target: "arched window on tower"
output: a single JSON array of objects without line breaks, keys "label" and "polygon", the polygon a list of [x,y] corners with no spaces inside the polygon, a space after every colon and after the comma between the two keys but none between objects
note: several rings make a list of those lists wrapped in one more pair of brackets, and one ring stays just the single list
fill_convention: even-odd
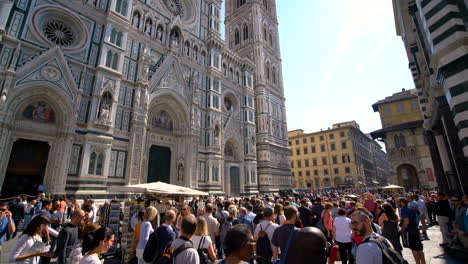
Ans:
[{"label": "arched window on tower", "polygon": [[265,73],[267,80],[270,80],[270,66],[268,62],[265,64]]},{"label": "arched window on tower", "polygon": [[206,65],[206,53],[207,52],[203,51],[201,53],[201,63],[202,65]]},{"label": "arched window on tower", "polygon": [[265,9],[268,9],[269,5],[268,7],[268,0],[263,0],[263,4],[265,7]]},{"label": "arched window on tower", "polygon": [[102,172],[104,161],[104,155],[102,152],[94,151],[93,151],[90,156],[88,170],[88,174],[95,175],[102,175],[103,170]]},{"label": "arched window on tower", "polygon": [[269,40],[270,46],[274,47],[273,46],[273,34],[271,30],[270,29],[269,36]]},{"label": "arched window on tower", "polygon": [[246,3],[246,0],[237,0],[236,3],[236,8],[240,8],[242,6]]},{"label": "arched window on tower", "polygon": [[404,148],[406,147],[406,143],[404,135],[400,134],[399,138],[401,139],[399,139],[401,147]]},{"label": "arched window on tower", "polygon": [[234,77],[233,78],[234,74],[233,68],[230,68],[229,71],[229,78],[231,79],[235,78]]},{"label": "arched window on tower", "polygon": [[400,148],[401,146],[400,142],[400,138],[399,135],[394,135],[394,143],[396,148]]},{"label": "arched window on tower", "polygon": [[223,75],[226,77],[228,76],[227,71],[227,67],[225,63],[223,63],[222,66]]},{"label": "arched window on tower", "polygon": [[264,25],[263,28],[263,37],[264,41],[267,41],[267,32],[266,25]]},{"label": "arched window on tower", "polygon": [[243,39],[244,41],[248,40],[249,36],[249,30],[247,24],[244,24],[243,29]]},{"label": "arched window on tower", "polygon": [[238,29],[236,29],[234,34],[235,44],[236,46],[240,44],[240,33]]},{"label": "arched window on tower", "polygon": [[274,66],[272,69],[272,80],[275,85],[277,82],[277,74],[276,69]]}]

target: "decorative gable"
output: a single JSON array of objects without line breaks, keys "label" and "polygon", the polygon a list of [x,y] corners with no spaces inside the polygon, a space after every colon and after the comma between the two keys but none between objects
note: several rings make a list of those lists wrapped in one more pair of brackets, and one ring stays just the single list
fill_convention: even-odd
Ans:
[{"label": "decorative gable", "polygon": [[53,83],[57,87],[58,87],[69,97],[71,101],[75,101],[77,90],[78,90],[72,74],[68,66],[67,61],[60,48],[55,47],[41,55],[29,63],[20,68],[17,72],[17,76],[15,80],[15,90],[22,85],[31,82],[43,81]]}]

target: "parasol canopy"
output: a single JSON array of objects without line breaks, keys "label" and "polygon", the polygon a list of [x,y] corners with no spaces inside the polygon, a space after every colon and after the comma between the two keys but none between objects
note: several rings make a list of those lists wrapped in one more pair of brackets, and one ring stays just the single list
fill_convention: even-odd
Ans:
[{"label": "parasol canopy", "polygon": [[181,186],[166,183],[158,181],[159,182],[154,182],[141,184],[120,186],[110,187],[108,189],[109,192],[126,193],[140,193],[153,194],[167,196],[175,195],[198,196],[209,196],[208,193]]},{"label": "parasol canopy", "polygon": [[383,189],[403,189],[405,188],[400,186],[394,185],[389,185],[382,188]]}]

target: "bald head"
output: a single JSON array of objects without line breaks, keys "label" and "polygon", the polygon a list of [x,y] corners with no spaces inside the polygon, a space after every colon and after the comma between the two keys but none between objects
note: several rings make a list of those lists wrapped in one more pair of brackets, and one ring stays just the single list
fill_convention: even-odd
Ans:
[{"label": "bald head", "polygon": [[165,214],[165,223],[169,225],[172,225],[174,222],[176,218],[176,214],[174,210],[167,210]]},{"label": "bald head", "polygon": [[72,220],[69,222],[73,225],[78,225],[86,215],[86,214],[83,210],[79,209],[75,209],[77,210],[74,210],[72,216]]},{"label": "bald head", "polygon": [[298,245],[299,263],[302,264],[310,263],[311,259],[317,260],[316,263],[321,264],[325,264],[327,259],[326,252],[326,248],[327,242],[325,237],[322,231],[317,228],[313,227],[307,227],[297,232],[296,238],[295,236],[296,245]]}]

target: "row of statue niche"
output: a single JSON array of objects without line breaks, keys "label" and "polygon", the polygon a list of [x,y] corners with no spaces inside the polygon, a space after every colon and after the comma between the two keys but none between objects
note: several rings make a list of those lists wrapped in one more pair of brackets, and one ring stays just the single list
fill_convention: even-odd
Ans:
[{"label": "row of statue niche", "polygon": [[[139,28],[140,26],[140,21],[141,17],[139,12],[135,12],[132,18],[132,26]],[[145,25],[144,32],[149,35],[153,34],[152,33],[153,23],[150,19],[147,19]],[[163,33],[163,27],[160,25],[158,25],[156,31],[156,39],[160,41],[162,41]]]}]

